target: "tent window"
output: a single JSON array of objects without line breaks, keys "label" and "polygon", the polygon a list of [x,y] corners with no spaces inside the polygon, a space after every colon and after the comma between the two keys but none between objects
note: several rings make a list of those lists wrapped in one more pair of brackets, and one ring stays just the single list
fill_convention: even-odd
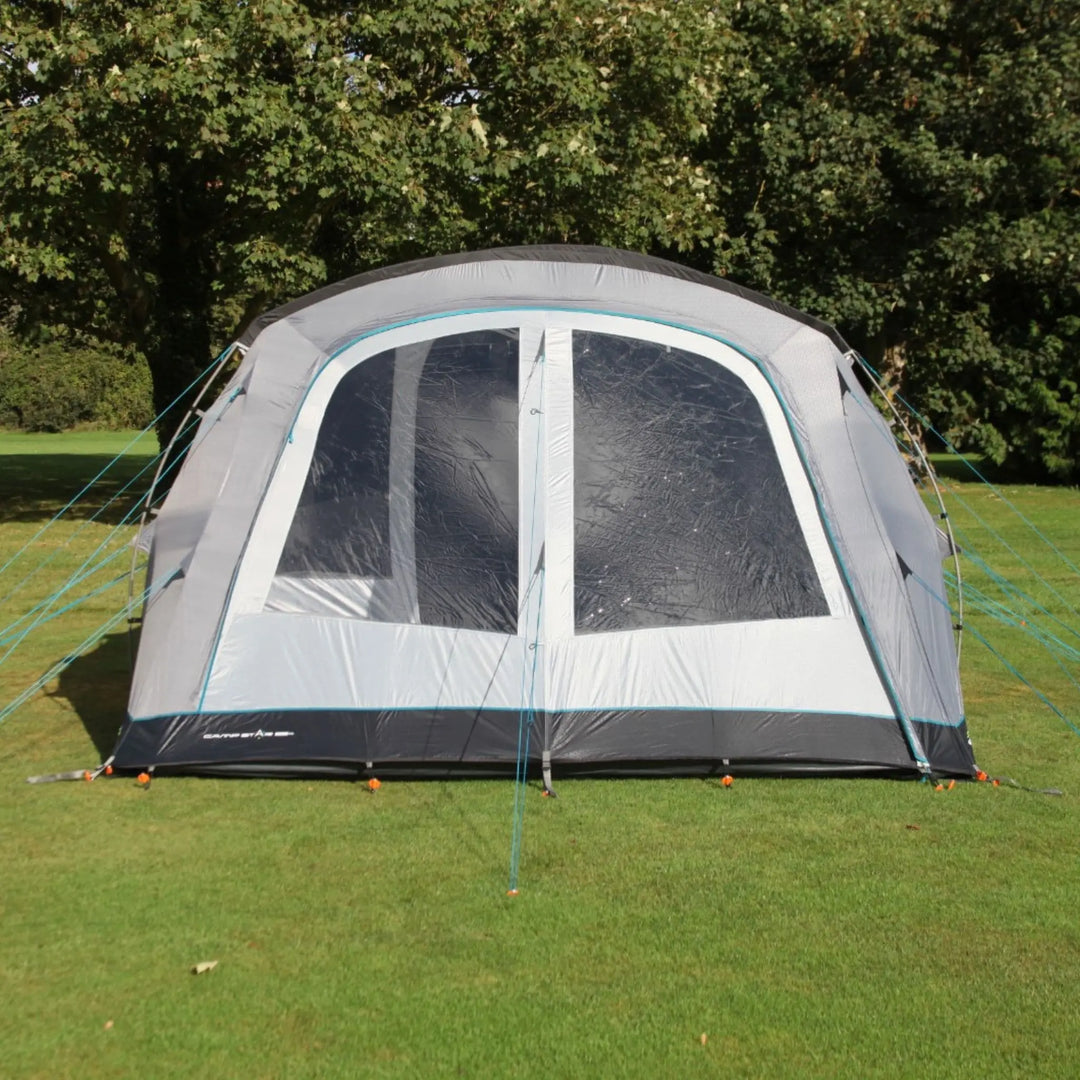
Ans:
[{"label": "tent window", "polygon": [[518,334],[514,329],[456,334],[383,352],[358,364],[343,376],[326,407],[308,474],[278,567],[279,581],[270,595],[275,606],[289,610],[319,610],[380,621],[413,623],[515,633],[517,626],[518,504]]},{"label": "tent window", "polygon": [[388,577],[391,571],[389,536],[389,476],[391,421],[395,355],[393,350],[375,355],[350,371],[341,381],[327,406],[308,474],[278,567],[278,575],[347,574],[362,577]]},{"label": "tent window", "polygon": [[705,357],[650,342],[597,332],[573,333],[575,494],[575,626],[578,633],[827,615],[828,609],[762,411],[749,388],[729,370]]}]

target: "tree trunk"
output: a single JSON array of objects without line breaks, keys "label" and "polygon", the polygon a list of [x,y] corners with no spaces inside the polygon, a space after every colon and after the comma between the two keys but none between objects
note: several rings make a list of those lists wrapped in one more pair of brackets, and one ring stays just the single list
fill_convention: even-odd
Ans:
[{"label": "tree trunk", "polygon": [[153,397],[159,442],[163,450],[175,436],[176,444],[162,473],[166,487],[175,471],[175,457],[185,451],[194,433],[193,419],[184,419],[201,385],[202,375],[213,360],[210,331],[213,296],[211,285],[212,277],[209,254],[183,211],[183,188],[170,179],[168,166],[161,163],[156,187],[159,248],[155,262],[158,280],[154,315],[146,349],[153,385]]}]

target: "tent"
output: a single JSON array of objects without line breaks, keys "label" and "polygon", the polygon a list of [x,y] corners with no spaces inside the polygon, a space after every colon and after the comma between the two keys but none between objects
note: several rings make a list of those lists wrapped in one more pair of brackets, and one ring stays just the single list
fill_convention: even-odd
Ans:
[{"label": "tent", "polygon": [[884,422],[857,379],[853,355],[832,327],[732,283],[653,258],[600,248],[551,246],[503,249],[425,260],[359,275],[260,317],[237,345],[243,356],[229,383],[205,416],[149,538],[149,590],[128,709],[114,756],[117,767],[250,771],[509,772],[525,753],[531,769],[560,772],[972,773],[950,613],[943,606],[942,539]]}]

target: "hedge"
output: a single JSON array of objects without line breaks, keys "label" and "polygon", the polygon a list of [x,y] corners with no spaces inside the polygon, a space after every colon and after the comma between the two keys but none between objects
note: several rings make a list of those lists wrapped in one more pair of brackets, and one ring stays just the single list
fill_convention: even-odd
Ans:
[{"label": "hedge", "polygon": [[4,334],[0,338],[0,426],[32,432],[58,432],[78,426],[105,429],[142,428],[154,418],[151,377],[144,357],[110,344],[57,342],[34,347],[25,345]]}]

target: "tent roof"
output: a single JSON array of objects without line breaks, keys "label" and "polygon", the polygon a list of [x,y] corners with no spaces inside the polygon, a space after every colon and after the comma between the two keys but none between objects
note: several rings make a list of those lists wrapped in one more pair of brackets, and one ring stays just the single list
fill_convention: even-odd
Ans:
[{"label": "tent roof", "polygon": [[239,339],[240,345],[247,346],[268,326],[322,301],[362,287],[395,278],[456,266],[486,262],[556,262],[621,267],[666,276],[701,285],[732,295],[813,328],[828,337],[840,352],[847,352],[849,347],[835,328],[790,306],[722,278],[700,272],[667,260],[634,252],[584,245],[535,245],[498,248],[432,257],[394,265],[358,274],[327,286],[258,316],[246,329]]}]

